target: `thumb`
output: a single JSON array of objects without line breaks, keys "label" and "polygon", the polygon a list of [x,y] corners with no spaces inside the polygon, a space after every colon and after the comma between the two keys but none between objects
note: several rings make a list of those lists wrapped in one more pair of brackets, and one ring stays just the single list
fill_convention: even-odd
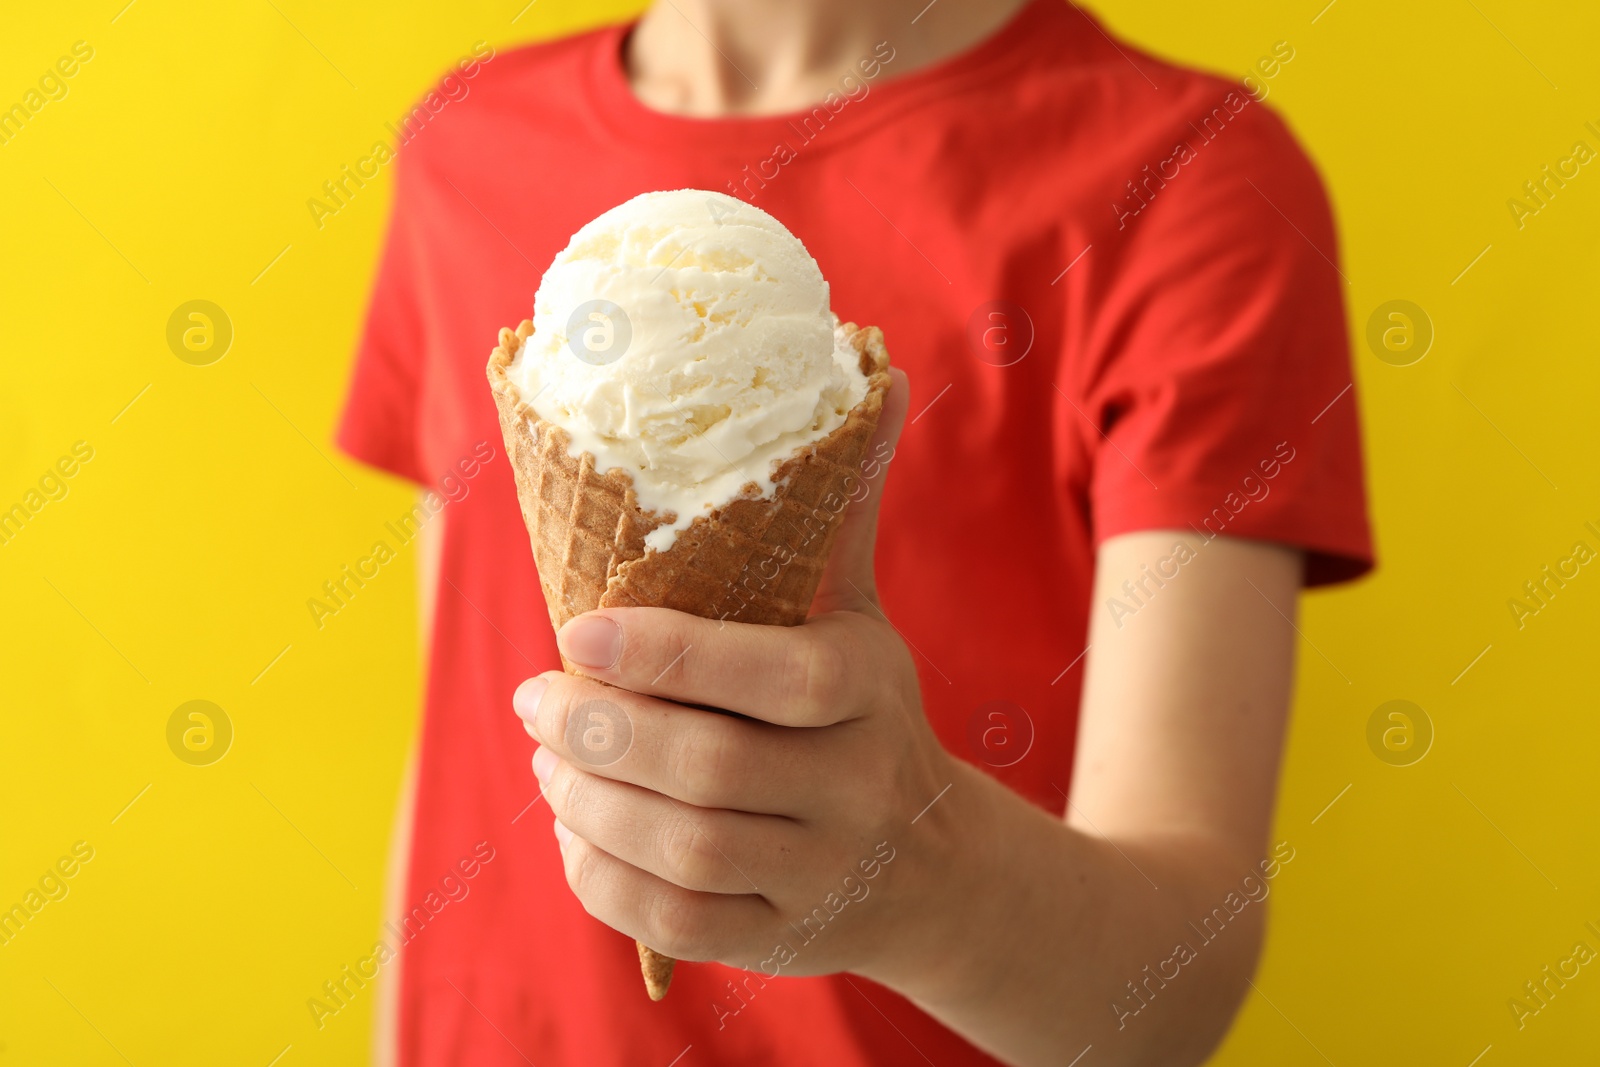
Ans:
[{"label": "thumb", "polygon": [[827,562],[811,609],[815,613],[844,610],[863,611],[878,604],[873,560],[879,511],[888,471],[905,422],[909,404],[909,379],[904,370],[889,368],[890,383],[874,436],[869,442],[858,468],[859,485],[853,487],[852,498]]}]

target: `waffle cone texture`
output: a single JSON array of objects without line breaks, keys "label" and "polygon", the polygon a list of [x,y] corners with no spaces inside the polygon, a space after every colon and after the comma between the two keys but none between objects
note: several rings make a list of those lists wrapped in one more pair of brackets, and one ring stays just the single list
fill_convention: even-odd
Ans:
[{"label": "waffle cone texture", "polygon": [[[540,418],[521,398],[506,372],[533,329],[526,319],[515,329],[502,329],[487,370],[551,622],[557,630],[576,615],[601,607],[660,606],[707,618],[771,625],[797,625],[805,620],[849,501],[863,492],[860,465],[876,428],[889,385],[887,352],[878,328],[842,327],[868,381],[867,392],[835,430],[775,463],[775,492],[764,497],[752,481],[737,498],[683,528],[665,553],[647,549],[643,538],[668,519],[639,507],[630,473],[619,468],[600,473],[588,451],[571,456],[572,440],[565,430]],[[661,1000],[670,984],[674,961],[638,942],[641,967],[651,1000]]]}]

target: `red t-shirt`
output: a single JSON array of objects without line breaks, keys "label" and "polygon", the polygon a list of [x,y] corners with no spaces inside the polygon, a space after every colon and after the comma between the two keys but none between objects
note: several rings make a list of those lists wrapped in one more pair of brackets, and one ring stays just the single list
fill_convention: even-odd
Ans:
[{"label": "red t-shirt", "polygon": [[528,761],[533,746],[509,702],[521,679],[560,666],[483,370],[498,329],[527,317],[544,268],[583,223],[643,191],[695,187],[736,193],[777,216],[818,259],[841,318],[882,327],[893,362],[911,373],[911,415],[888,479],[876,559],[884,607],[916,651],[927,715],[945,746],[1051,812],[1062,812],[1072,761],[1096,545],[1127,530],[1175,528],[1291,543],[1307,550],[1310,585],[1354,577],[1372,566],[1335,232],[1319,178],[1279,118],[1234,83],[1169,65],[1109,38],[1087,15],[1059,0],[1034,0],[997,34],[955,58],[899,77],[890,41],[816,110],[793,116],[704,120],[653,113],[632,96],[620,60],[623,25],[495,57],[399,151],[395,208],[338,441],[353,456],[443,492],[446,531],[416,797],[400,1022],[404,1064],[651,1065],[742,1064],[996,1063],[888,989],[856,977],[781,978],[739,1000],[726,984],[742,974],[717,965],[682,965],[665,1002],[645,999],[632,940],[588,917],[570,891]]}]

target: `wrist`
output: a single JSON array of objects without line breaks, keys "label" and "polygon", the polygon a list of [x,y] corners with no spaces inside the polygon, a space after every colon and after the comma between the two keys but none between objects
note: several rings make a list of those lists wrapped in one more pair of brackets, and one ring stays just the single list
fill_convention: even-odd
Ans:
[{"label": "wrist", "polygon": [[946,755],[948,789],[906,827],[904,851],[911,860],[901,872],[903,887],[895,894],[893,927],[883,947],[859,972],[916,1002],[927,1004],[960,1003],[980,991],[995,989],[1009,956],[994,944],[1018,918],[1007,905],[1003,885],[1005,831],[1001,819],[1007,790],[968,762]]}]

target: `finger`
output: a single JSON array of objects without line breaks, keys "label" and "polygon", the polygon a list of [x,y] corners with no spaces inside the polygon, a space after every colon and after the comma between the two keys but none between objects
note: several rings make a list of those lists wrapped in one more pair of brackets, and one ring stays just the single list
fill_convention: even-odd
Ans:
[{"label": "finger", "polygon": [[717,808],[767,815],[798,816],[816,811],[815,782],[840,742],[817,731],[797,731],[754,720],[679,705],[586,679],[552,672],[524,683],[514,697],[514,706],[536,740],[576,766],[591,773],[647,789],[699,808]]},{"label": "finger", "polygon": [[684,889],[615,857],[574,833],[562,843],[563,864],[568,884],[590,916],[672,958],[691,961],[734,960],[751,956],[766,939],[765,933],[777,925],[777,913],[760,895],[751,894],[734,895],[702,893]]},{"label": "finger", "polygon": [[545,797],[556,817],[576,834],[601,848],[608,854],[682,888],[701,892],[729,894],[762,893],[760,880],[778,875],[777,862],[794,863],[804,845],[796,823],[786,819],[687,805],[647,789],[592,774],[555,755],[549,748],[541,748],[533,763]]},{"label": "finger", "polygon": [[813,614],[839,610],[865,611],[874,615],[877,602],[873,561],[879,512],[889,468],[905,423],[909,402],[909,376],[902,370],[893,367],[889,371],[891,382],[875,433],[859,464],[863,487],[848,509],[824,570],[812,607]]},{"label": "finger", "polygon": [[724,709],[784,726],[824,726],[855,717],[868,703],[880,671],[873,666],[886,653],[877,627],[862,625],[858,616],[844,614],[814,616],[801,626],[781,627],[706,619],[662,608],[607,608],[570,620],[557,635],[562,654],[585,674],[629,690],[681,702]]}]

